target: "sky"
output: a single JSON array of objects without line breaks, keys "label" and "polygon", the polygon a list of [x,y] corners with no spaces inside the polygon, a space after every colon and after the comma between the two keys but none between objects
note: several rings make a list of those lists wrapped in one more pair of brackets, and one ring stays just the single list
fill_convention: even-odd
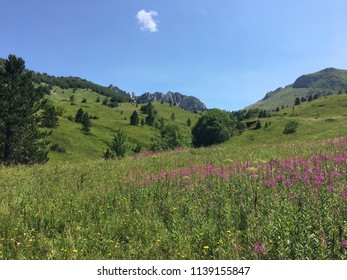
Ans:
[{"label": "sky", "polygon": [[174,0],[43,0],[0,0],[0,57],[5,58],[11,53],[23,58],[28,69],[56,76],[77,76],[105,86],[113,84],[126,91],[140,95],[146,92],[165,92],[172,91],[197,97],[209,108],[218,108],[229,111],[241,109],[263,98],[266,93],[294,82],[299,75],[316,72],[328,67],[347,69],[347,1],[342,0]]}]

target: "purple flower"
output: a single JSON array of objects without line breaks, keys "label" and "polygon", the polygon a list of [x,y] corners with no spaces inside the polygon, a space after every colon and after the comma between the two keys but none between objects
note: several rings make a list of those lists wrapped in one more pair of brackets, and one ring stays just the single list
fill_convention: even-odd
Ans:
[{"label": "purple flower", "polygon": [[332,185],[328,185],[327,188],[327,189],[329,192],[333,192],[334,191],[334,187]]},{"label": "purple flower", "polygon": [[343,248],[347,248],[347,240],[345,241],[341,241],[340,243],[340,247]]},{"label": "purple flower", "polygon": [[253,246],[253,250],[254,252],[259,254],[263,254],[265,247],[265,245],[263,244],[254,244]]}]

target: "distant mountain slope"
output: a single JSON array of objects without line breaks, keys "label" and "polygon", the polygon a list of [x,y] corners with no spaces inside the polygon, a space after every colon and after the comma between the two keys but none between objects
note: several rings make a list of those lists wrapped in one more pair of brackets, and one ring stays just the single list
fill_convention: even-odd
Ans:
[{"label": "distant mountain slope", "polygon": [[160,92],[150,93],[149,92],[145,93],[138,97],[136,97],[136,101],[139,103],[146,103],[150,101],[166,102],[169,103],[176,104],[177,106],[187,110],[194,111],[194,110],[199,111],[203,111],[207,109],[207,108],[198,98],[191,96],[187,96],[182,94],[178,92],[172,92],[170,91],[166,94]]},{"label": "distant mountain slope", "polygon": [[[197,98],[193,96],[187,96],[182,94],[178,92],[172,92],[170,91],[165,94],[161,92],[155,92],[153,93],[147,92],[139,96],[134,93],[130,94],[125,92],[124,96],[138,103],[159,102],[163,102],[170,103],[184,109],[191,111],[203,111],[207,110],[207,108],[204,103],[203,103]],[[119,88],[111,84],[111,85],[108,87],[116,92],[119,92]]]},{"label": "distant mountain slope", "polygon": [[252,108],[256,107],[269,110],[275,110],[278,106],[279,108],[294,105],[295,100],[297,97],[301,99],[302,98],[326,96],[347,91],[347,70],[343,70],[332,68],[326,68],[326,69],[310,74],[306,74],[301,76],[294,81],[294,83],[282,88],[281,87],[273,91],[267,93],[263,99],[247,107],[248,108]]},{"label": "distant mountain slope", "polygon": [[317,88],[325,90],[347,90],[347,70],[341,70],[333,68],[328,68],[312,74],[304,75],[300,76],[293,84],[293,88]]}]

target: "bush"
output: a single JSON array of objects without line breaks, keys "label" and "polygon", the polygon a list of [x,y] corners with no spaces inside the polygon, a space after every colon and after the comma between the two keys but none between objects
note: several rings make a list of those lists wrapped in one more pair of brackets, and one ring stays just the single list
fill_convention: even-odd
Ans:
[{"label": "bush", "polygon": [[150,148],[151,150],[155,151],[172,149],[172,150],[178,147],[187,146],[189,145],[187,140],[180,129],[177,125],[167,125],[163,127],[160,132],[160,136],[156,138],[152,138],[152,142]]},{"label": "bush", "polygon": [[236,127],[236,123],[231,114],[221,110],[217,109],[213,109],[208,111],[200,118],[198,120],[196,124],[192,130],[192,143],[194,147],[209,146],[215,144],[221,143],[228,140],[233,134]]},{"label": "bush", "polygon": [[121,158],[125,156],[125,154],[129,147],[128,140],[128,139],[124,131],[120,129],[118,129],[115,134],[115,135],[111,144],[111,151],[119,158]]},{"label": "bush", "polygon": [[50,148],[51,151],[55,151],[59,153],[66,153],[66,151],[65,147],[59,146],[60,145],[55,143],[51,145]]},{"label": "bush", "polygon": [[283,132],[285,134],[292,134],[297,132],[297,129],[299,125],[299,122],[297,121],[292,120],[287,123]]}]

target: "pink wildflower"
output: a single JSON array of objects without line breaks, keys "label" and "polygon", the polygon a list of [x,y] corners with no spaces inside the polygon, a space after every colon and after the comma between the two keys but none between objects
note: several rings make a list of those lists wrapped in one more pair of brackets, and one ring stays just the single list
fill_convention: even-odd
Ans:
[{"label": "pink wildflower", "polygon": [[264,253],[265,245],[263,244],[254,244],[253,246],[253,250],[255,253],[262,254]]}]

